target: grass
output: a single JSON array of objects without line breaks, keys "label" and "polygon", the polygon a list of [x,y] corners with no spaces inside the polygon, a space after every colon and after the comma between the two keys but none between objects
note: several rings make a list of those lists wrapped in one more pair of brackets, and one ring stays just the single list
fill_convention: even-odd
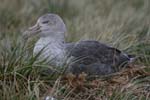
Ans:
[{"label": "grass", "polygon": [[[149,0],[134,0],[130,1],[126,0],[81,0],[47,0],[43,1],[27,0],[13,0],[10,5],[10,0],[1,0],[0,3],[0,100],[40,100],[49,95],[59,99],[70,100],[78,100],[82,99],[97,100],[106,100],[104,99],[113,100],[150,100],[150,93],[149,95],[150,88],[150,44],[150,14],[149,10],[150,8],[150,4]],[[22,32],[28,27],[33,25],[39,16],[45,13],[50,13],[48,12],[56,13],[62,17],[67,25],[68,31],[66,40],[69,42],[81,40],[90,39],[98,40],[107,44],[118,48],[130,54],[136,54],[139,58],[135,65],[130,68],[123,71],[114,75],[107,76],[103,77],[98,77],[93,80],[84,74],[79,75],[78,77],[70,74],[66,76],[59,74],[43,75],[42,70],[46,68],[52,68],[44,61],[38,61],[37,58],[40,54],[36,56],[31,55],[35,40],[25,44],[22,40]]]}]

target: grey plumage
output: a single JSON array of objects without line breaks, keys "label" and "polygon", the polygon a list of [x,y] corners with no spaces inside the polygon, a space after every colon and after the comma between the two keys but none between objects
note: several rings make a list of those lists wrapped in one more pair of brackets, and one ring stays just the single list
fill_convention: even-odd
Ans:
[{"label": "grey plumage", "polygon": [[90,74],[96,74],[101,75],[113,73],[117,71],[120,71],[118,70],[126,65],[130,60],[130,59],[127,55],[123,53],[119,50],[115,48],[111,47],[108,46],[104,44],[97,41],[80,41],[80,42],[72,44],[67,44],[66,47],[68,48],[66,48],[69,55],[70,56],[71,56],[78,60],[76,62],[71,64],[70,67],[70,69],[74,74],[84,72]]},{"label": "grey plumage", "polygon": [[34,54],[38,53],[41,49],[45,48],[42,53],[40,57],[40,59],[46,58],[50,61],[50,65],[54,65],[57,66],[62,67],[64,63],[64,59],[70,59],[68,71],[77,74],[84,72],[90,75],[105,75],[113,73],[120,70],[123,67],[130,62],[131,59],[128,55],[117,49],[106,45],[100,42],[96,41],[80,41],[76,43],[65,43],[65,34],[66,30],[67,30],[65,25],[61,18],[58,15],[54,14],[45,14],[39,18],[36,24],[32,27],[27,30],[24,34],[25,37],[29,37],[34,35],[38,33],[40,37],[34,48]]}]

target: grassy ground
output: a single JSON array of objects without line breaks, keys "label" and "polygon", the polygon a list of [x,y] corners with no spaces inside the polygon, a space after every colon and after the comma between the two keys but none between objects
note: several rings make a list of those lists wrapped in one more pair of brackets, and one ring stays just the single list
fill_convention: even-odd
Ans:
[{"label": "grassy ground", "polygon": [[[0,100],[39,100],[43,99],[46,95],[50,95],[59,99],[70,100],[129,100],[150,100],[150,9],[150,0],[12,0],[14,1],[6,0],[0,0]],[[98,40],[107,44],[118,48],[128,53],[133,54],[138,56],[139,58],[134,65],[131,65],[131,68],[122,71],[113,75],[95,78],[94,80],[90,78],[84,74],[82,74],[77,77],[70,74],[66,76],[53,74],[51,75],[43,75],[40,73],[42,69],[46,67],[51,67],[44,62],[39,62],[36,60],[38,55],[35,58],[32,54],[32,50],[34,45],[34,41],[25,44],[22,40],[22,32],[28,27],[33,25],[37,19],[40,15],[51,12],[49,13],[55,13],[61,16],[65,22],[67,26],[68,30],[66,41],[70,42],[75,41],[81,40],[90,39]]]}]

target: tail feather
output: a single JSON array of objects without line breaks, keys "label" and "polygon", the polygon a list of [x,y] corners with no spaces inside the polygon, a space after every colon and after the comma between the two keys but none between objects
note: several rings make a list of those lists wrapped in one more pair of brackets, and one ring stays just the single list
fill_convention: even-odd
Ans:
[{"label": "tail feather", "polygon": [[128,55],[129,59],[129,61],[130,63],[135,62],[135,61],[138,57],[134,55]]}]

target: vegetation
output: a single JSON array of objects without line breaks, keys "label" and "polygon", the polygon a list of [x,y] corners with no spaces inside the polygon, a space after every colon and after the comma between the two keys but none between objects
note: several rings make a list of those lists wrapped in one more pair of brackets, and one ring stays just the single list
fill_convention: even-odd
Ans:
[{"label": "vegetation", "polygon": [[[150,9],[150,0],[12,0],[14,1],[6,0],[0,0],[0,100],[39,100],[43,99],[48,95],[56,98],[59,100],[63,99],[66,100],[107,100],[150,100]],[[78,76],[75,76],[71,74],[65,75],[59,74],[43,75],[42,71],[44,67],[45,68],[50,68],[53,66],[50,66],[43,61],[37,61],[37,58],[40,54],[33,56],[32,51],[35,41],[32,39],[27,43],[24,42],[22,38],[22,32],[28,27],[33,25],[36,21],[38,17],[46,13],[55,13],[61,16],[65,22],[68,29],[68,33],[66,33],[67,39],[69,42],[87,39],[91,39],[98,40],[107,44],[113,46],[122,50],[130,54],[136,55],[139,59],[129,68],[117,73],[113,75],[106,76],[100,77],[95,78],[94,80],[84,74],[84,73]]]}]

